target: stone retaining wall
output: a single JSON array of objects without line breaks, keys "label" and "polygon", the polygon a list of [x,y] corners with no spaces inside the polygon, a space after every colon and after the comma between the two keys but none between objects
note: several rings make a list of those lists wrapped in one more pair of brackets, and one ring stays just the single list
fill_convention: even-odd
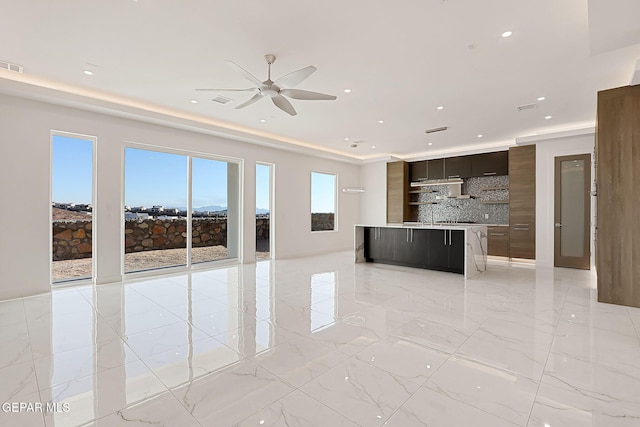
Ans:
[{"label": "stone retaining wall", "polygon": [[[163,220],[159,219],[129,220],[125,221],[125,252],[129,253],[154,250],[181,248],[186,247],[186,218]],[[53,261],[73,259],[88,258],[92,256],[92,221],[53,221]],[[194,228],[192,238],[193,247],[222,246],[227,246],[227,218],[193,218],[193,224]],[[269,217],[257,217],[256,222],[256,240],[267,239],[269,235]]]},{"label": "stone retaining wall", "polygon": [[92,220],[76,220],[74,221],[57,221],[53,222],[53,244],[52,249],[54,261],[87,258],[91,257],[92,249]]},{"label": "stone retaining wall", "polygon": [[312,213],[312,218],[311,231],[322,231],[335,230],[335,221],[333,213]]}]

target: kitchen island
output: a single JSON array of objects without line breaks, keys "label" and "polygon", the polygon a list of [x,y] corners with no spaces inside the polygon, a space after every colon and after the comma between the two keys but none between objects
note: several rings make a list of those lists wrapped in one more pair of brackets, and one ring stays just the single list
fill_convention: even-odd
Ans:
[{"label": "kitchen island", "polygon": [[446,224],[442,225],[402,224],[387,224],[385,225],[355,225],[355,263],[374,262],[451,272],[460,274],[464,274],[465,278],[476,278],[485,271],[487,266],[487,225],[471,224]]}]

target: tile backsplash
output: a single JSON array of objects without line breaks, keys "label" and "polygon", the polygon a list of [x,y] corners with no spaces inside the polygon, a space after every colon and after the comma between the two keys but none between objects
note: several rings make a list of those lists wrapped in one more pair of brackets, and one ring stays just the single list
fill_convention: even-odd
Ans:
[{"label": "tile backsplash", "polygon": [[433,221],[451,221],[496,224],[509,224],[509,203],[484,203],[482,202],[509,201],[509,176],[491,176],[465,179],[462,188],[462,195],[469,194],[471,199],[438,199],[448,194],[448,186],[442,186],[422,187],[434,191],[430,193],[422,193],[418,195],[418,202],[435,202],[435,204],[419,205],[418,210],[418,221],[430,222],[433,214]]}]

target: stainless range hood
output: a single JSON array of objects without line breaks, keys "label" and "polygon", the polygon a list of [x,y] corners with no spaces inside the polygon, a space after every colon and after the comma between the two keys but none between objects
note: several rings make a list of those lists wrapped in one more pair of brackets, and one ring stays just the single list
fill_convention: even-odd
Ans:
[{"label": "stainless range hood", "polygon": [[413,187],[438,186],[449,185],[455,186],[456,185],[460,186],[465,182],[461,179],[457,178],[458,179],[449,179],[437,180],[421,181],[411,182],[409,186]]},{"label": "stainless range hood", "polygon": [[461,192],[462,188],[463,180],[458,178],[458,179],[435,180],[411,182],[410,186],[414,188],[418,188],[432,186],[447,186],[448,190],[446,196],[438,196],[435,198],[439,200],[448,199],[468,199],[471,197],[468,195],[462,195]]}]

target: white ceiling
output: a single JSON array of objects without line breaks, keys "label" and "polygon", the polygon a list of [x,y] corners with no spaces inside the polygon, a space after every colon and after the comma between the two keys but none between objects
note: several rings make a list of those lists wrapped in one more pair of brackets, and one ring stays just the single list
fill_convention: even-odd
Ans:
[{"label": "white ceiling", "polygon": [[[514,143],[516,137],[594,126],[597,91],[629,84],[640,50],[640,1],[634,0],[405,0],[390,2],[263,0],[228,1],[218,0],[0,0],[0,26],[5,40],[0,44],[0,59],[25,66],[23,76],[0,72],[0,92],[8,79],[46,87],[55,87],[93,97],[117,96],[118,103],[136,103],[198,121],[214,119],[219,126],[233,128],[232,133],[267,135],[272,139],[305,144],[363,159],[392,155],[403,158],[426,157],[440,153],[495,147]],[[319,70],[297,88],[338,95],[337,101],[292,101],[299,116],[289,117],[265,99],[242,110],[232,108],[251,97],[252,93],[219,93],[235,100],[223,106],[210,100],[215,94],[194,91],[200,87],[239,88],[252,86],[223,62],[229,58],[263,80],[268,72],[263,56],[269,52],[278,56],[271,73],[274,78],[312,64]],[[533,103],[541,96],[547,97],[536,109],[517,112],[515,106]],[[448,125],[449,131],[427,136],[424,130]],[[366,141],[351,149],[345,138]],[[510,38],[500,37],[506,29],[514,32]],[[85,68],[94,71],[93,77],[83,74]]]}]

